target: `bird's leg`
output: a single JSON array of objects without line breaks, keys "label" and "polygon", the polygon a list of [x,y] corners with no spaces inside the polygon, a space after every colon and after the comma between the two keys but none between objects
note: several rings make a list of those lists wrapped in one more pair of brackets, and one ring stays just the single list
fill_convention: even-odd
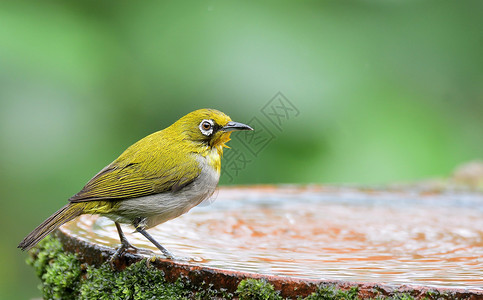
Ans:
[{"label": "bird's leg", "polygon": [[144,229],[146,225],[145,226],[146,219],[144,218],[137,218],[133,223],[134,226],[136,230],[144,236],[160,250],[167,258],[171,259],[175,259],[174,255],[173,255],[165,248],[160,244],[150,235]]},{"label": "bird's leg", "polygon": [[121,247],[118,249],[118,253],[119,251],[124,252],[126,249],[131,248],[137,251],[139,249],[131,245],[125,236],[123,232],[119,223],[115,221],[115,225],[118,232],[121,243]]},{"label": "bird's leg", "polygon": [[147,255],[152,255],[152,251],[148,250],[140,249],[131,245],[125,236],[123,232],[119,223],[115,221],[116,228],[118,232],[121,243],[121,245],[110,259],[111,266],[115,260],[119,258],[129,249],[133,249],[134,254],[135,253],[139,253]]},{"label": "bird's leg", "polygon": [[174,256],[165,248],[160,244],[150,235],[143,229],[139,228],[136,228],[137,231],[143,235],[151,242],[161,251],[162,251],[165,256],[170,259],[174,259]]},{"label": "bird's leg", "polygon": [[125,252],[127,249],[132,248],[136,250],[138,249],[131,245],[125,236],[123,232],[119,223],[118,222],[114,222],[118,232],[121,243],[121,245],[111,257],[109,261],[109,264],[110,262],[112,268],[115,269],[114,262],[120,258]]},{"label": "bird's leg", "polygon": [[118,222],[114,222],[119,235],[120,241],[121,241],[121,245],[111,257],[109,260],[112,269],[116,269],[116,263],[119,259],[124,253],[128,248],[132,248],[137,249],[131,245],[128,241],[123,232]]},{"label": "bird's leg", "polygon": [[150,250],[144,249],[140,249],[131,245],[122,231],[121,226],[118,222],[114,222],[115,225],[116,223],[117,233],[119,233],[119,238],[121,241],[121,246],[117,250],[115,255],[120,255],[124,253],[127,249],[131,249],[134,250],[134,253],[139,253],[147,255],[151,255],[153,252]]}]

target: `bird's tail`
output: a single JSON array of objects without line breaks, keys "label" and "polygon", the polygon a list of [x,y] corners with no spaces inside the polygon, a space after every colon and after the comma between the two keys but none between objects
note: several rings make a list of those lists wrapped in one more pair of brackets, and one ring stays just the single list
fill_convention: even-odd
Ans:
[{"label": "bird's tail", "polygon": [[29,250],[33,247],[47,235],[65,223],[79,216],[84,213],[85,205],[84,203],[69,203],[60,209],[52,215],[36,228],[28,235],[27,235],[17,247],[23,250]]}]

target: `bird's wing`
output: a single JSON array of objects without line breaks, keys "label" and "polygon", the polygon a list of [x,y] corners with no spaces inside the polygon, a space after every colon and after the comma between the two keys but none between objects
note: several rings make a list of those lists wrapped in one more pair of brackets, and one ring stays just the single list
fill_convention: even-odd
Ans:
[{"label": "bird's wing", "polygon": [[197,166],[186,168],[179,166],[174,167],[155,174],[151,174],[144,176],[145,173],[140,170],[143,166],[135,163],[123,167],[119,167],[114,164],[109,165],[96,175],[85,185],[81,191],[68,200],[72,202],[78,202],[100,200],[119,200],[140,197],[170,191],[176,192],[196,179],[200,172]]},{"label": "bird's wing", "polygon": [[[103,200],[119,200],[139,197],[171,191],[176,192],[192,182],[197,178],[201,171],[199,164],[193,156],[189,155],[181,155],[172,151],[168,152],[165,147],[160,146],[150,155],[142,155],[143,152],[135,144],[124,153],[116,160],[98,173],[85,185],[81,191],[68,200],[72,202],[77,202]],[[130,157],[129,161],[125,157]]]}]

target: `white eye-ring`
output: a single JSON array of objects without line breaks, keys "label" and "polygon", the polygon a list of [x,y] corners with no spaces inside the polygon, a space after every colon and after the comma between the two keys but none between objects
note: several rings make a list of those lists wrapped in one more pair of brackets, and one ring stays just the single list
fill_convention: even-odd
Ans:
[{"label": "white eye-ring", "polygon": [[206,136],[210,136],[213,132],[214,123],[213,120],[209,119],[205,119],[199,124],[199,128],[202,134],[203,134]]}]

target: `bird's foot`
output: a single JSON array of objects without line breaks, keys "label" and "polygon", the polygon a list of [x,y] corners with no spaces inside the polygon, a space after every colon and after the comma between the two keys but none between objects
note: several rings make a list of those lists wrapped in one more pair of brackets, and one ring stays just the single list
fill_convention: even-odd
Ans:
[{"label": "bird's foot", "polygon": [[118,269],[118,267],[121,263],[121,258],[123,255],[125,251],[121,245],[116,251],[110,258],[108,261],[110,265],[112,270]]},{"label": "bird's foot", "polygon": [[166,258],[172,260],[177,260],[178,258],[173,255],[173,254],[163,247],[160,248],[160,249],[163,253],[165,257]]},{"label": "bird's foot", "polygon": [[110,264],[113,269],[116,269],[116,265],[122,264],[121,259],[125,253],[138,254],[140,254],[146,256],[152,256],[154,252],[149,250],[145,249],[138,248],[130,244],[127,240],[123,240],[121,244],[121,245],[111,257],[109,261]]},{"label": "bird's foot", "polygon": [[151,250],[140,248],[132,246],[129,247],[129,248],[124,251],[135,254],[138,254],[151,257],[152,256],[154,255],[154,252]]}]

